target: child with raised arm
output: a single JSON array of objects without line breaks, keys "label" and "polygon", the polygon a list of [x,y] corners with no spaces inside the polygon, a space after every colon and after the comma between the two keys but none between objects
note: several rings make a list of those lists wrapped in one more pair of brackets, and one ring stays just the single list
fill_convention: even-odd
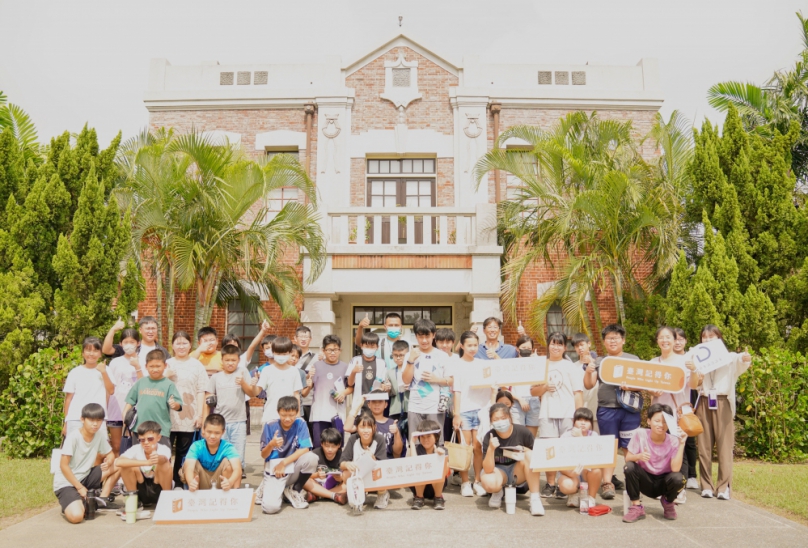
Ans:
[{"label": "child with raised arm", "polygon": [[161,435],[161,428],[159,424],[153,421],[145,421],[138,425],[137,432],[139,443],[128,449],[125,453],[115,460],[115,467],[120,473],[126,490],[130,492],[137,491],[138,495],[138,501],[144,506],[150,506],[156,504],[162,491],[171,491],[173,472],[171,462],[171,449],[160,443]]},{"label": "child with raised arm", "polygon": [[[590,469],[581,467],[581,471],[560,471],[561,476],[558,482],[558,488],[563,494],[568,496],[567,503],[569,507],[578,508],[580,503],[579,492],[580,480],[585,481],[588,486],[589,508],[593,507],[596,503],[596,496],[601,484],[603,474],[602,469]],[[565,433],[560,437],[588,437],[597,435],[593,430],[594,414],[587,407],[581,407],[575,411],[573,428]]]},{"label": "child with raised arm", "polygon": [[74,368],[68,373],[63,390],[66,395],[64,403],[64,422],[61,435],[66,436],[82,427],[83,423],[81,413],[84,406],[90,403],[99,404],[106,414],[108,396],[114,393],[114,385],[108,374],[105,362],[99,362],[101,355],[101,342],[95,337],[88,337],[83,341],[82,348],[83,365]]},{"label": "child with raised arm", "polygon": [[[81,408],[79,414],[80,428],[72,429],[65,439],[61,449],[60,466],[54,475],[53,490],[58,500],[65,518],[71,523],[81,523],[85,516],[84,500],[88,497],[88,491],[101,489],[100,496],[104,498],[108,497],[118,477],[113,465],[114,455],[107,439],[106,431],[102,428],[104,424],[105,412],[102,406],[96,403],[88,403]],[[99,453],[103,458],[102,463],[96,467],[95,463]],[[97,351],[100,356],[100,340]]]},{"label": "child with raised arm", "polygon": [[191,491],[212,489],[215,484],[224,491],[240,487],[242,473],[240,456],[232,444],[222,439],[225,432],[226,423],[223,416],[213,412],[206,417],[203,425],[202,434],[203,439],[193,443],[189,449],[182,471],[183,479]]},{"label": "child with raised arm", "polygon": [[261,456],[265,459],[264,478],[262,484],[262,509],[264,513],[273,514],[280,512],[284,496],[297,509],[308,508],[308,503],[302,490],[309,479],[317,471],[318,459],[311,451],[312,445],[306,423],[299,415],[300,410],[298,398],[291,396],[285,396],[278,399],[277,410],[279,418],[264,425],[261,438]]},{"label": "child with raised arm", "polygon": [[347,497],[340,467],[343,437],[336,428],[326,428],[320,434],[319,447],[312,452],[318,459],[318,465],[317,472],[305,483],[304,488],[307,492],[306,500],[309,504],[320,499],[332,500],[343,506],[347,503]]}]

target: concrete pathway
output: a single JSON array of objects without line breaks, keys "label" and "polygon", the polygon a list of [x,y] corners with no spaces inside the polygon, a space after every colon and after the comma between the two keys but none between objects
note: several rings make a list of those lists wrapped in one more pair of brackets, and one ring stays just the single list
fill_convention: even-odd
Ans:
[{"label": "concrete pathway", "polygon": [[[273,516],[263,515],[257,506],[251,523],[171,526],[155,525],[148,519],[129,526],[111,513],[76,526],[68,524],[61,516],[58,507],[0,531],[0,546],[9,548],[46,546],[50,548],[69,547],[97,548],[104,547],[246,547],[270,545],[347,548],[417,546],[472,547],[477,548],[514,545],[533,546],[605,546],[746,547],[808,547],[808,528],[741,502],[700,499],[695,491],[688,492],[687,504],[678,507],[679,520],[664,521],[659,501],[646,502],[647,519],[635,524],[622,524],[622,501],[620,496],[610,504],[615,512],[601,517],[582,516],[575,510],[566,508],[562,500],[545,501],[546,517],[529,516],[527,496],[520,496],[515,515],[488,508],[486,498],[464,498],[459,496],[459,487],[453,486],[446,491],[446,511],[436,512],[429,506],[417,513],[410,509],[410,492],[401,489],[394,493],[386,510],[375,510],[368,504],[363,515],[354,516],[347,508],[322,500],[301,511],[285,505],[281,513]],[[258,451],[258,436],[255,429],[248,441],[248,482],[252,487],[259,483],[261,461]]]}]

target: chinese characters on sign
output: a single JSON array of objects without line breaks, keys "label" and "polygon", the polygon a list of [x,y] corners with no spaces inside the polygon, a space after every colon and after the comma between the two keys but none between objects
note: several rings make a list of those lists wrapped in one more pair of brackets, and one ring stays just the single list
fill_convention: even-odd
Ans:
[{"label": "chinese characters on sign", "polygon": [[609,356],[603,359],[600,366],[600,377],[606,384],[620,385],[624,384],[630,388],[634,388],[674,393],[679,392],[684,388],[685,382],[686,370],[682,367],[671,365],[614,357]]},{"label": "chinese characters on sign", "polygon": [[531,469],[535,471],[558,470],[573,470],[582,464],[585,468],[594,468],[611,467],[616,465],[617,439],[612,435],[607,436],[570,437],[560,438],[539,438],[535,440],[530,463]]},{"label": "chinese characters on sign", "polygon": [[253,489],[232,489],[226,492],[222,490],[200,490],[192,493],[188,491],[163,491],[160,496],[153,517],[154,522],[158,524],[181,523],[228,522],[243,522],[250,521],[252,516],[254,493]]},{"label": "chinese characters on sign", "polygon": [[364,477],[365,491],[374,491],[402,487],[434,483],[443,479],[448,471],[448,462],[447,457],[433,454],[385,461],[377,461],[372,472]]}]

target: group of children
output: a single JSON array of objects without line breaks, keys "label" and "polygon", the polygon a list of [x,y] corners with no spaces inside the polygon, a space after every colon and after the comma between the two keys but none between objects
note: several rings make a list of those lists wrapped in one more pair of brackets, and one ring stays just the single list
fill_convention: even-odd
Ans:
[{"label": "group of children", "polygon": [[[649,429],[640,428],[641,397],[633,389],[600,382],[600,358],[594,354],[587,336],[579,333],[572,340],[578,362],[568,360],[567,337],[553,332],[547,339],[548,382],[527,387],[471,386],[475,371],[483,361],[534,356],[534,343],[521,329],[515,346],[501,343],[501,320],[493,317],[483,322],[482,338],[473,329],[459,336],[422,318],[412,326],[416,341],[412,346],[402,338],[402,318],[393,312],[385,317],[385,333],[381,338],[361,322],[355,339],[362,352],[347,363],[341,360],[342,344],[338,335],[325,336],[318,356],[309,350],[311,330],[301,325],[293,338],[271,336],[266,322],[246,352],[241,352],[239,340],[229,334],[219,347],[216,331],[206,327],[198,332],[196,352],[187,333],[175,332],[172,342],[173,357],[156,343],[157,325],[153,317],[142,318],[139,330],[123,329],[119,344],[112,344],[123,323],[113,326],[103,343],[90,336],[83,345],[84,364],[69,373],[66,383],[64,442],[53,488],[67,520],[74,523],[83,521],[88,490],[112,507],[118,491],[137,491],[142,505],[154,505],[163,489],[239,488],[246,475],[244,458],[249,425],[249,399],[264,399],[260,448],[265,470],[255,498],[267,515],[280,512],[284,498],[297,510],[321,499],[347,504],[346,484],[364,455],[383,461],[411,455],[444,454],[444,438],[458,434],[473,448],[472,468],[459,471],[461,496],[490,496],[489,507],[500,507],[506,485],[529,493],[531,515],[544,515],[543,498],[566,498],[568,506],[578,507],[580,482],[587,482],[589,502],[614,499],[616,489],[625,489],[632,503],[623,520],[629,523],[645,517],[640,494],[661,499],[665,518],[676,519],[675,502],[684,503],[684,487],[696,488],[695,459],[700,462],[702,497],[714,496],[711,471],[712,444],[717,443],[719,466],[718,498],[730,498],[735,380],[749,365],[748,354],[735,356],[732,364],[704,377],[685,356],[682,330],[662,327],[657,334],[661,363],[683,365],[688,376],[681,394],[655,393],[647,414]],[[609,467],[545,473],[546,483],[540,491],[540,474],[529,467],[534,439],[614,434],[626,461],[624,486]],[[710,397],[710,405],[694,406],[705,428],[697,440],[668,433],[663,413],[676,417],[691,400],[690,389]],[[435,509],[443,511],[445,479],[430,485],[413,487],[412,509],[420,510],[430,499]],[[626,334],[620,325],[608,325],[601,334],[608,356],[636,357],[622,352]],[[259,344],[266,360],[251,373],[247,366]],[[383,509],[389,505],[389,492],[377,492],[373,507]],[[702,341],[721,336],[715,325],[703,330]],[[514,448],[525,455],[515,459]]]}]

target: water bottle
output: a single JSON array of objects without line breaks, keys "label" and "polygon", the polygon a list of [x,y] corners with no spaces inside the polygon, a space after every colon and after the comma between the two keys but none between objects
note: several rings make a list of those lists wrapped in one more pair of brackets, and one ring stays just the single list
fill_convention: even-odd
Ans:
[{"label": "water bottle", "polygon": [[589,505],[588,484],[585,482],[581,482],[579,492],[579,510],[582,515],[588,515],[589,509]]},{"label": "water bottle", "polygon": [[125,494],[125,506],[126,524],[132,524],[136,523],[137,518],[138,502],[138,495],[137,491],[130,491]]}]

